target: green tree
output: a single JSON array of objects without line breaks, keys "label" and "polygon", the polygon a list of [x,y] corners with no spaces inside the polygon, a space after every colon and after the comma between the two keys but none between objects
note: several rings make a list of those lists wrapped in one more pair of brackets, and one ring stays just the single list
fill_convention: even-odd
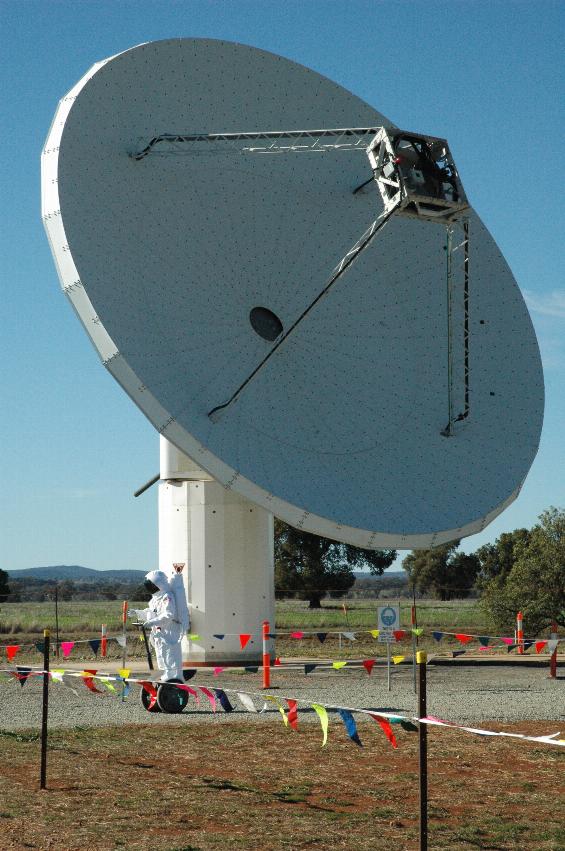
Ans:
[{"label": "green tree", "polygon": [[331,540],[294,528],[275,517],[275,586],[278,591],[295,591],[300,598],[309,600],[309,608],[321,608],[321,597],[329,590],[333,591],[332,596],[342,596],[355,582],[354,569],[368,567],[373,575],[379,575],[392,564],[396,556],[396,550],[367,550]]},{"label": "green tree", "polygon": [[10,592],[9,581],[8,583],[9,578],[8,573],[0,568],[0,602],[5,602]]},{"label": "green tree", "polygon": [[513,628],[518,610],[523,613],[525,633],[534,636],[553,622],[565,627],[565,510],[552,507],[539,516],[539,523],[531,529],[526,540],[516,548],[514,564],[501,583],[498,575],[486,584],[481,602],[499,628],[506,630]]},{"label": "green tree", "polygon": [[412,551],[403,561],[403,567],[408,573],[410,582],[419,593],[431,593],[442,601],[467,597],[474,586],[480,567],[479,558],[474,554],[456,553],[460,541],[456,540],[434,548],[425,550],[421,549]]},{"label": "green tree", "polygon": [[493,543],[485,544],[475,552],[480,561],[480,570],[477,582],[477,586],[482,589],[486,588],[488,584],[496,580],[499,587],[503,586],[507,577],[513,568],[519,554],[528,543],[530,536],[530,531],[524,527],[513,531],[504,533]]}]

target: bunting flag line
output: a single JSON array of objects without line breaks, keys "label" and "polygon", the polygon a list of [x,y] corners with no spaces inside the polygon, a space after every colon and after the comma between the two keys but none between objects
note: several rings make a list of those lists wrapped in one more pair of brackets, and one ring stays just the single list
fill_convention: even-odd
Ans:
[{"label": "bunting flag line", "polygon": [[506,637],[502,637],[501,640],[504,644],[509,645],[511,645],[514,641],[514,639],[512,638]]},{"label": "bunting flag line", "polygon": [[13,661],[13,660],[20,649],[20,645],[10,645],[5,648],[8,661]]},{"label": "bunting flag line", "polygon": [[250,640],[252,636],[252,634],[239,634],[239,638],[241,647],[241,649],[244,649]]},{"label": "bunting flag line", "polygon": [[[93,639],[88,641],[89,645],[93,652],[96,658],[101,643],[101,639]],[[143,636],[141,635],[140,637],[142,641],[143,640]]]},{"label": "bunting flag line", "polygon": [[215,688],[214,691],[221,705],[225,712],[233,712],[234,708],[230,702],[225,692],[221,689]]},{"label": "bunting flag line", "polygon": [[467,634],[457,633],[456,632],[455,637],[455,638],[461,642],[462,644],[466,644],[472,640],[472,636]]},{"label": "bunting flag line", "polygon": [[343,721],[347,733],[350,739],[359,746],[362,747],[362,743],[359,737],[355,720],[351,712],[345,709],[339,709],[338,711]]},{"label": "bunting flag line", "polygon": [[225,638],[225,634],[213,634],[213,637],[219,640],[223,640]]},{"label": "bunting flag line", "polygon": [[28,667],[23,667],[17,666],[15,675],[19,682],[21,687],[23,688],[32,672],[32,669]]},{"label": "bunting flag line", "polygon": [[304,632],[299,631],[295,631],[290,633],[290,637],[294,639],[302,639],[304,636]]},{"label": "bunting flag line", "polygon": [[440,631],[434,631],[433,630],[432,635],[435,640],[439,642],[441,641],[444,635],[444,633]]},{"label": "bunting flag line", "polygon": [[85,686],[91,691],[98,694],[104,693],[94,685],[93,679],[97,672],[97,669],[86,669],[81,672]]},{"label": "bunting flag line", "polygon": [[257,713],[257,710],[255,706],[251,697],[245,693],[237,692],[237,697],[245,708],[250,712]]},{"label": "bunting flag line", "polygon": [[151,682],[147,681],[139,681],[139,683],[143,689],[150,695],[150,700],[147,708],[150,712],[153,708],[157,700],[157,689]]},{"label": "bunting flag line", "polygon": [[343,632],[342,635],[346,638],[351,641],[355,641],[357,640],[354,632]]},{"label": "bunting flag line", "polygon": [[191,694],[194,698],[197,706],[200,706],[200,697],[197,691],[193,688],[185,684],[184,689],[187,693]]},{"label": "bunting flag line", "polygon": [[333,663],[332,661],[332,666],[335,670],[339,670],[343,668],[347,665],[347,661],[334,661]]},{"label": "bunting flag line", "polygon": [[196,677],[197,670],[195,669],[183,669],[183,677],[185,681],[190,681],[195,675]]},{"label": "bunting flag line", "polygon": [[373,713],[368,713],[381,727],[387,738],[391,744],[393,748],[398,748],[397,742],[392,729],[390,722],[385,718]]},{"label": "bunting flag line", "polygon": [[[315,704],[303,699],[284,697],[289,709],[288,716],[279,698],[275,696],[238,691],[231,689],[214,689],[227,697],[227,692],[243,697],[242,704],[250,711],[258,712],[255,708],[251,709],[253,695],[265,701],[262,712],[266,711],[269,701],[276,705],[286,726],[290,726],[289,718],[294,716],[294,711],[301,702],[309,705],[318,714],[324,733],[323,745],[326,745],[328,728],[328,709],[339,713],[343,720],[342,711],[370,716],[379,723],[393,747],[397,747],[396,739],[392,730],[391,724],[400,724],[404,730],[414,732],[418,728],[413,722],[424,723],[485,736],[498,736],[558,746],[565,747],[565,739],[560,732],[538,736],[529,736],[521,733],[501,732],[466,726],[430,715],[423,718],[410,718],[390,712],[372,712],[366,709]],[[122,682],[128,686],[135,685],[156,691],[162,681],[144,681],[121,676],[99,675],[87,670],[81,672],[56,669],[49,672],[18,666],[13,670],[0,670],[0,675],[10,675],[24,685],[30,675],[39,678],[48,673],[52,681],[68,685],[65,681],[64,676],[97,680],[102,684],[111,686],[113,682]],[[198,689],[207,696],[215,711],[216,701],[215,695],[206,687],[202,686]],[[198,704],[198,693],[189,686],[179,684],[175,686],[192,694]],[[129,674],[129,669],[122,669],[119,674]],[[230,711],[225,704],[225,711]],[[77,697],[78,693],[72,689]]]},{"label": "bunting flag line", "polygon": [[393,657],[392,655],[392,660],[395,665],[400,664],[405,658],[405,656],[401,655],[394,655]]},{"label": "bunting flag line", "polygon": [[283,706],[277,697],[265,695],[264,700],[274,703],[277,707],[282,717],[283,722],[286,728],[289,724],[287,715]]},{"label": "bunting flag line", "polygon": [[368,675],[370,675],[374,666],[375,662],[374,660],[364,660],[362,664],[365,669],[366,670]]},{"label": "bunting flag line", "polygon": [[404,630],[396,630],[392,632],[396,641],[400,641],[405,637],[406,633]]},{"label": "bunting flag line", "polygon": [[316,635],[320,643],[323,644],[325,641],[327,637],[327,633],[321,632],[317,633],[316,634]]},{"label": "bunting flag line", "polygon": [[535,643],[535,647],[536,653],[540,653],[543,648],[547,645],[547,641],[539,641]]},{"label": "bunting flag line", "polygon": [[298,730],[298,722],[297,705],[297,701],[293,699],[287,698],[286,700],[288,707],[287,717],[290,727],[295,730]]},{"label": "bunting flag line", "polygon": [[211,706],[214,713],[216,712],[216,699],[214,694],[207,688],[201,685],[199,688],[201,692],[205,694],[209,701]]},{"label": "bunting flag line", "polygon": [[373,638],[375,638],[375,639],[379,637],[380,631],[379,629],[374,629],[369,631]]},{"label": "bunting flag line", "polygon": [[323,738],[322,747],[326,746],[328,735],[328,714],[326,708],[322,705],[315,703],[311,705],[319,717],[323,733]]},{"label": "bunting flag line", "polygon": [[424,632],[424,628],[412,628],[411,630],[412,634],[418,637],[422,635]]},{"label": "bunting flag line", "polygon": [[488,646],[490,642],[490,637],[486,636],[479,636],[479,641],[482,647],[488,647]]},{"label": "bunting flag line", "polygon": [[35,649],[42,654],[45,652],[45,643],[42,641],[40,641],[35,643]]},{"label": "bunting flag line", "polygon": [[304,671],[305,675],[309,674],[317,668],[317,664],[305,664],[304,669]]},{"label": "bunting flag line", "polygon": [[65,641],[60,643],[61,649],[63,653],[63,658],[68,658],[74,646],[75,642],[73,641]]}]

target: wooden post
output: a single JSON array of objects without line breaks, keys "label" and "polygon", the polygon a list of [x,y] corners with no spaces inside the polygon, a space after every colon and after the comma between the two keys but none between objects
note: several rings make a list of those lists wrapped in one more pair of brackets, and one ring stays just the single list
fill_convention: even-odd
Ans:
[{"label": "wooden post", "polygon": [[412,659],[413,675],[413,688],[415,695],[417,692],[416,658],[417,638],[413,631],[417,626],[415,598],[415,590],[413,585],[413,603],[411,609],[411,623],[412,645],[413,661]]},{"label": "wooden post", "polygon": [[[427,765],[427,724],[419,722],[419,840],[419,851],[427,851],[428,845],[428,788]],[[426,683],[426,673],[427,655],[425,651],[418,651],[417,655],[418,671],[418,718],[427,718]]]},{"label": "wooden post", "polygon": [[44,629],[43,633],[44,639],[43,681],[42,706],[41,743],[40,789],[46,789],[47,755],[48,717],[48,699],[49,671],[50,633],[48,629]]},{"label": "wooden post", "polygon": [[60,644],[59,639],[59,628],[58,605],[58,585],[56,582],[55,589],[55,610],[56,632],[56,647],[55,654],[58,660],[60,653],[59,648]]},{"label": "wooden post", "polygon": [[270,629],[270,625],[268,620],[264,620],[262,624],[263,648],[262,658],[263,660],[263,688],[266,689],[270,687],[270,654],[268,649],[268,645]]}]

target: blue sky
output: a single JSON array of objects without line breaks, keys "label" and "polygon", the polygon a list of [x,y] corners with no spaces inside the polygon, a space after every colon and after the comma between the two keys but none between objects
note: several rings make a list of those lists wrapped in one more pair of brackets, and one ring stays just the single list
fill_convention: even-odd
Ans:
[{"label": "blue sky", "polygon": [[423,0],[383,2],[363,0],[233,0],[229,2],[142,0],[1,0],[0,102],[3,118],[1,171],[2,368],[0,568],[17,569],[49,564],[79,564],[100,569],[122,568],[153,569],[157,555],[156,488],[134,501],[132,491],[158,470],[158,438],[150,425],[101,366],[97,356],[61,292],[40,216],[40,154],[58,101],[94,62],[144,41],[178,36],[223,38],[265,48],[314,68],[355,92],[403,128],[448,137],[469,198],[502,249],[529,304],[542,351],[547,393],[545,424],[540,449],[520,498],[482,534],[466,540],[464,548],[469,551],[506,530],[534,523],[538,514],[549,505],[564,505],[565,340],[564,225],[561,152],[564,135],[563,64],[565,4],[551,0]]}]

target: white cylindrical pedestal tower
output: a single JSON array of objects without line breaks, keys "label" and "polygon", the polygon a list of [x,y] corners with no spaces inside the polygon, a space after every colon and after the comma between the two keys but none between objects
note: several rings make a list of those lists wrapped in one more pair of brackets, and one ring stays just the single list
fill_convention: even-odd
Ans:
[{"label": "white cylindrical pedestal tower", "polygon": [[[159,485],[159,568],[168,572],[175,561],[187,563],[183,573],[191,615],[190,634],[199,637],[184,643],[182,656],[191,664],[248,664],[261,662],[262,649],[261,623],[267,618],[274,632],[274,584],[273,515],[219,484],[161,436],[161,481]],[[239,635],[251,634],[251,638],[243,650]]]}]

